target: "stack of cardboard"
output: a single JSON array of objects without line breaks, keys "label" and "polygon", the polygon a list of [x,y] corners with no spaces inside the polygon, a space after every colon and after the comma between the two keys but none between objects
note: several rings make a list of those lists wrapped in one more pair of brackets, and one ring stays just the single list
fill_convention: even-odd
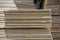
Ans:
[{"label": "stack of cardboard", "polygon": [[14,10],[12,9],[17,9],[16,4],[15,6],[14,0],[0,0],[0,10],[12,10],[10,9]]},{"label": "stack of cardboard", "polygon": [[0,40],[8,40],[6,38],[6,34],[4,29],[0,28]]},{"label": "stack of cardboard", "polygon": [[15,40],[52,40],[51,32],[50,32],[49,28],[42,28],[36,29],[32,29],[28,28],[30,29],[6,29],[6,35],[8,39]]},{"label": "stack of cardboard", "polygon": [[33,0],[14,0],[14,2],[18,9],[35,9],[34,5]]},{"label": "stack of cardboard", "polygon": [[[47,10],[41,9],[43,10],[38,10],[34,9],[33,1],[31,0],[0,0],[0,10],[3,10],[1,11],[0,12],[0,19],[1,17],[0,22],[0,33],[1,37],[0,35],[0,40],[52,40],[52,37],[50,29],[52,25],[51,12],[51,10]],[[20,10],[14,10],[17,9],[18,6],[18,9],[22,9]],[[31,4],[30,5],[30,3],[31,3]],[[15,4],[16,4],[16,5],[15,6]],[[17,6],[17,7],[16,8],[16,6]]]},{"label": "stack of cardboard", "polygon": [[7,20],[6,24],[7,26],[5,27],[10,28],[39,28],[44,27],[42,28],[51,27],[51,22],[52,24],[51,19],[51,14],[50,10],[41,10],[31,9],[27,10],[29,9],[21,9],[23,10],[18,10],[12,11],[14,10],[10,11],[7,11],[5,12],[6,16],[6,22]]},{"label": "stack of cardboard", "polygon": [[52,37],[50,29],[52,23],[51,18],[51,14],[50,10],[37,10],[33,9],[35,10],[30,9],[28,10],[29,9],[23,10],[24,9],[20,10],[16,10],[12,11],[14,10],[10,11],[5,11],[6,17],[6,28],[8,28],[4,31],[6,31],[6,36],[8,39],[15,40],[52,40]]},{"label": "stack of cardboard", "polygon": [[6,36],[5,31],[3,28],[5,27],[6,20],[5,22],[5,14],[3,10],[0,10],[0,40],[6,40]]},{"label": "stack of cardboard", "polygon": [[5,15],[3,11],[4,10],[0,10],[0,28],[4,28],[5,26]]},{"label": "stack of cardboard", "polygon": [[[6,23],[5,21],[5,27],[1,28],[0,29],[1,31],[2,29],[3,35],[2,33],[3,37],[1,35],[0,39],[1,38],[4,40],[7,39],[5,40],[52,40],[52,37],[50,29],[52,25],[51,16],[51,11],[49,10],[39,10],[33,9],[35,10],[31,9],[28,9],[30,10],[26,9],[25,10],[24,9],[20,10],[13,10],[5,11],[7,10],[4,11],[5,15],[5,19]],[[5,36],[4,37],[4,35],[5,35]],[[5,38],[5,39],[4,39],[4,38]]]},{"label": "stack of cardboard", "polygon": [[47,2],[45,6],[45,8],[50,9],[52,9],[51,13],[52,11],[52,16],[53,26],[52,24],[53,28],[52,26],[52,32],[54,40],[60,40],[60,0],[49,0],[45,1]]}]

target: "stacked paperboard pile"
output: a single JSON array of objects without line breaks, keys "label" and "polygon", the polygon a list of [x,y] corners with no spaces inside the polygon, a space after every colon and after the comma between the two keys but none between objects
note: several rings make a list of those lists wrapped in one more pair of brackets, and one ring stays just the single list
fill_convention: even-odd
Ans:
[{"label": "stacked paperboard pile", "polygon": [[4,28],[5,26],[5,21],[6,23],[5,18],[5,14],[2,9],[1,11],[0,9],[0,40],[6,40],[6,37],[5,30],[1,28]]},{"label": "stacked paperboard pile", "polygon": [[27,10],[29,9],[22,10],[24,9],[20,10],[18,10],[12,11],[14,10],[10,11],[5,11],[6,17],[6,22],[7,20],[6,24],[7,26],[5,27],[10,28],[39,28],[44,27],[42,28],[51,27],[51,14],[50,10],[39,10],[33,9],[35,10],[31,9]]},{"label": "stacked paperboard pile", "polygon": [[8,39],[15,40],[52,40],[51,33],[49,29],[47,28],[40,28],[38,29],[6,29],[6,34]]},{"label": "stacked paperboard pile", "polygon": [[14,10],[15,9],[16,11],[17,8],[14,2],[14,0],[0,0],[0,10]]},{"label": "stacked paperboard pile", "polygon": [[18,9],[35,9],[34,5],[33,0],[14,0],[14,2],[16,5]]},{"label": "stacked paperboard pile", "polygon": [[60,40],[60,15],[59,14],[57,15],[52,15],[53,24],[52,27],[53,25],[52,32],[54,40]]},{"label": "stacked paperboard pile", "polygon": [[[35,8],[34,10],[30,9],[28,10],[28,9],[26,9],[24,10],[22,9],[22,10],[9,10],[9,11],[3,11],[5,13],[5,20],[6,22],[5,22],[5,26],[4,27],[0,28],[0,30],[2,30],[1,32],[3,32],[3,34],[0,35],[3,35],[3,37],[2,36],[0,38],[4,40],[6,39],[6,40],[52,40],[52,35],[51,34],[50,28],[52,24],[52,21],[51,21],[51,13],[50,10],[36,10]],[[3,31],[3,30],[5,30]],[[3,35],[3,34],[5,34]],[[4,38],[6,38],[4,39]],[[3,19],[4,19],[4,18]],[[5,36],[4,35],[5,35]]]},{"label": "stacked paperboard pile", "polygon": [[4,10],[0,10],[0,28],[4,28],[5,24],[5,15],[3,11]]},{"label": "stacked paperboard pile", "polygon": [[47,0],[46,3],[47,1],[46,6],[45,8],[50,9],[52,9],[52,18],[53,23],[52,27],[53,25],[52,32],[54,40],[60,40],[60,0]]},{"label": "stacked paperboard pile", "polygon": [[0,28],[0,40],[7,40],[6,37],[6,35],[5,30]]},{"label": "stacked paperboard pile", "polygon": [[[52,35],[51,35],[51,32],[50,29],[52,25],[52,21],[51,20],[53,20],[51,19],[51,10],[36,10],[36,9],[33,9],[34,7],[32,0],[28,0],[28,1],[27,0],[0,0],[0,17],[1,19],[0,19],[0,34],[1,36],[0,36],[0,40],[52,40]],[[14,10],[17,9],[17,7],[22,10]],[[17,4],[15,5],[15,4]],[[16,6],[18,6],[16,7]],[[3,11],[3,10],[5,10]],[[31,3],[31,4],[30,4]],[[26,6],[25,6],[26,5]],[[24,9],[24,10],[23,9]],[[33,9],[33,10],[32,9]]]}]

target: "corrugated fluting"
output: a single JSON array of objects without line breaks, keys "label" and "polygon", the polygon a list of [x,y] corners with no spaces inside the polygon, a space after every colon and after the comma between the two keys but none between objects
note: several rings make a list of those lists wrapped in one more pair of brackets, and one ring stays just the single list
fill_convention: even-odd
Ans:
[{"label": "corrugated fluting", "polygon": [[[0,32],[1,33],[1,37],[0,37],[1,40],[52,40],[52,35],[51,35],[51,31],[50,28],[52,27],[51,11],[50,10],[37,10],[35,9],[33,10],[33,9],[29,9],[29,10],[28,9],[22,9],[22,10],[9,10],[9,11],[7,11],[5,10],[5,11],[1,11],[1,14],[3,12],[4,13],[4,16],[5,18],[3,18],[4,19],[4,21],[6,21],[6,22],[4,22],[5,24],[4,24],[4,27],[2,27],[2,26],[0,27],[0,31],[2,31]],[[3,23],[3,22],[2,23]]]},{"label": "corrugated fluting", "polygon": [[0,10],[16,10],[17,8],[14,2],[14,0],[0,0]]},{"label": "corrugated fluting", "polygon": [[5,14],[6,18],[6,22],[7,20],[6,24],[6,28],[39,28],[43,27],[41,28],[51,27],[52,22],[51,19],[51,12],[47,10],[35,10],[31,9],[33,10],[29,9],[30,10],[25,9],[27,10],[23,10],[17,11],[18,10],[12,11],[7,11],[5,12],[6,16]]},{"label": "corrugated fluting", "polygon": [[49,29],[44,28],[46,29],[43,28],[41,29],[8,29],[6,30],[6,34],[8,39],[21,40],[52,40],[51,33],[49,30]]},{"label": "corrugated fluting", "polygon": [[60,40],[60,0],[49,0],[45,1],[47,2],[45,6],[47,6],[44,8],[51,9],[52,9],[52,18],[53,26],[52,24],[53,28],[52,26],[52,32],[54,40]]}]

